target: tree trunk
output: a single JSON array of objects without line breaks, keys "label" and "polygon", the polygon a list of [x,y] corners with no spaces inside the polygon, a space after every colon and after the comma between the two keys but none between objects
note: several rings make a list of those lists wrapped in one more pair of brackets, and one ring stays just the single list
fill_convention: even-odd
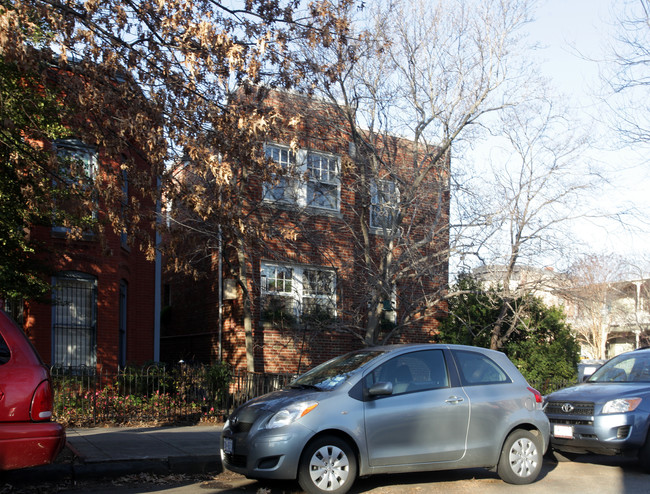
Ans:
[{"label": "tree trunk", "polygon": [[245,250],[241,240],[239,238],[237,252],[239,268],[239,277],[238,282],[242,290],[243,312],[243,318],[245,337],[246,364],[248,372],[255,372],[254,355],[253,332],[252,326],[253,318],[251,303],[251,295],[248,286],[248,277]]},{"label": "tree trunk", "polygon": [[368,315],[368,319],[364,341],[367,346],[373,346],[378,344],[379,325],[382,309],[383,308],[381,303],[376,303],[369,311]]}]

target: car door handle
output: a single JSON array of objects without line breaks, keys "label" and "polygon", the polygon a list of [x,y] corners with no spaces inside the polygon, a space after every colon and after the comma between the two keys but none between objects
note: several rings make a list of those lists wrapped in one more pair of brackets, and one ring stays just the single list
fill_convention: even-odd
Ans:
[{"label": "car door handle", "polygon": [[464,401],[465,400],[461,397],[455,396],[450,396],[446,401],[446,403],[452,404],[456,404]]}]

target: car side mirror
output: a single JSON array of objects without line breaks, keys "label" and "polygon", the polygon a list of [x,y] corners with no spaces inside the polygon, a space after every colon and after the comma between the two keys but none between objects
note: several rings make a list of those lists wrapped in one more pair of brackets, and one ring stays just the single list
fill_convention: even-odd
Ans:
[{"label": "car side mirror", "polygon": [[393,386],[392,382],[379,382],[370,387],[368,391],[369,396],[382,396],[391,395],[393,392]]}]

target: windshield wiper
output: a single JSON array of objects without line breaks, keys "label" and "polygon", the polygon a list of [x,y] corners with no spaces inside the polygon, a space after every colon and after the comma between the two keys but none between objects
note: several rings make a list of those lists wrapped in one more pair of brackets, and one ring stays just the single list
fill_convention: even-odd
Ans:
[{"label": "windshield wiper", "polygon": [[323,390],[319,387],[315,385],[307,384],[291,384],[289,387],[293,389],[308,389],[317,391],[321,391]]}]

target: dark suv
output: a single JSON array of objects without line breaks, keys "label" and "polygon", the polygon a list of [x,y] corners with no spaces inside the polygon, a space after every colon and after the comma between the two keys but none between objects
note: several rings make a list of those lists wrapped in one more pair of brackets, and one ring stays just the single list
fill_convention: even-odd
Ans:
[{"label": "dark suv", "polygon": [[637,455],[642,467],[650,474],[650,441],[648,437],[650,417],[650,349],[640,349],[622,354],[609,360],[582,384],[560,390],[549,395],[546,399],[545,411],[551,424],[551,447],[561,458],[568,459],[575,455],[587,453],[613,455]]}]

